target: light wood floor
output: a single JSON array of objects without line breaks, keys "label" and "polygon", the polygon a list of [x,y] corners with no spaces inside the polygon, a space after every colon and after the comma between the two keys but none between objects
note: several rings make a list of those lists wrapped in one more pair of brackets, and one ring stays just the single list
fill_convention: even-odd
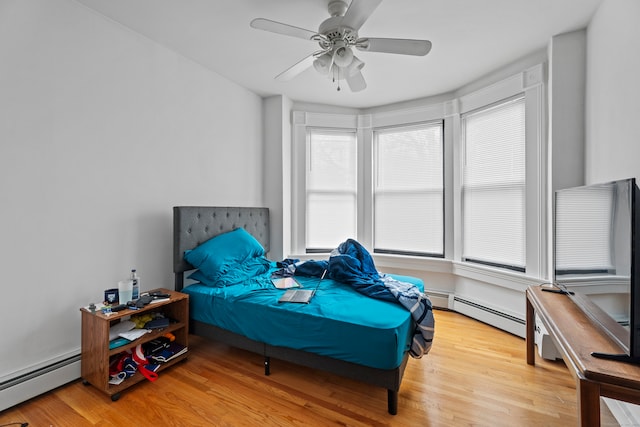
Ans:
[{"label": "light wood floor", "polygon": [[535,368],[526,364],[524,340],[456,313],[436,310],[436,336],[431,352],[421,359],[410,359],[399,394],[399,411],[395,417],[387,413],[386,390],[272,359],[271,376],[263,376],[263,361],[260,356],[191,336],[189,359],[162,373],[156,383],[144,382],[123,393],[119,401],[113,402],[94,388],[77,381],[0,413],[0,424],[17,421],[36,426],[288,426],[337,425],[362,426],[576,426],[576,385],[562,361],[550,362],[537,358]]}]

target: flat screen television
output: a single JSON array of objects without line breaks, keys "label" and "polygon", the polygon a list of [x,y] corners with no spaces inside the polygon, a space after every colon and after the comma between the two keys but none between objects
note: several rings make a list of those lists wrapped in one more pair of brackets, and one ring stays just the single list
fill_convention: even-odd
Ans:
[{"label": "flat screen television", "polygon": [[620,354],[608,354],[595,351],[592,356],[635,363],[640,363],[640,247],[640,231],[639,190],[634,177],[622,180],[559,190],[554,193],[554,284],[568,295],[621,349]]}]

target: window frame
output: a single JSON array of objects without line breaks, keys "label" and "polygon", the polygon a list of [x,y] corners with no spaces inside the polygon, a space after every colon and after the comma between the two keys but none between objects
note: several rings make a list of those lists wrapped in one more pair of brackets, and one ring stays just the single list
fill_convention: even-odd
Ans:
[{"label": "window frame", "polygon": [[550,277],[551,252],[548,246],[550,239],[550,231],[547,224],[551,224],[550,212],[546,209],[550,204],[550,194],[547,177],[546,114],[544,72],[543,64],[539,64],[484,88],[459,97],[458,102],[458,109],[455,115],[457,132],[454,157],[457,171],[457,181],[455,186],[456,220],[454,227],[455,254],[453,259],[464,273],[473,276],[484,270],[500,270],[515,273],[498,265],[484,265],[464,261],[462,257],[462,181],[463,155],[461,117],[465,114],[503,102],[518,96],[523,96],[525,101],[525,264],[525,271],[514,272],[517,274],[542,278]]},{"label": "window frame", "polygon": [[446,190],[445,185],[446,168],[445,153],[445,127],[444,118],[434,120],[427,120],[420,122],[396,124],[391,126],[377,127],[372,129],[372,176],[371,185],[372,185],[371,200],[372,205],[371,214],[372,226],[375,230],[375,204],[376,192],[375,188],[377,167],[377,159],[375,153],[378,142],[378,137],[380,133],[389,133],[395,130],[408,130],[428,127],[434,125],[439,125],[441,134],[442,190],[442,205],[440,206],[442,213],[442,230],[441,253],[404,250],[384,249],[376,248],[375,243],[375,232],[372,233],[372,241],[371,246],[373,253],[406,256],[412,256],[428,258],[445,258],[446,244],[446,214],[445,203],[446,199],[445,194]]},{"label": "window frame", "polygon": [[[306,183],[311,161],[311,154],[310,150],[312,134],[315,132],[319,134],[349,134],[353,136],[356,153],[356,181],[359,167],[357,160],[358,152],[358,139],[356,130],[316,127],[307,127],[306,130],[305,155],[305,182]],[[305,254],[306,253],[326,253],[335,248],[329,248],[309,246],[307,240],[309,231],[305,225]],[[305,209],[304,207],[305,217],[305,224],[308,222],[308,209],[310,191],[305,183]],[[355,205],[356,217],[354,218],[355,224],[355,231],[357,235],[358,214],[357,213],[358,197],[357,184],[356,182],[355,191],[356,202]],[[321,193],[321,192],[312,191],[314,194]],[[356,237],[354,236],[346,236],[349,237]],[[336,242],[337,244],[341,242]]]},{"label": "window frame", "polygon": [[358,167],[357,186],[357,208],[358,216],[356,220],[358,236],[360,234],[361,222],[360,214],[362,203],[362,185],[361,156],[362,133],[358,125],[358,116],[354,114],[338,114],[316,113],[300,111],[293,111],[293,117],[291,157],[292,163],[291,184],[292,197],[291,250],[297,256],[304,256],[304,254],[321,254],[326,252],[313,250],[307,251],[306,240],[306,173],[307,141],[308,129],[313,128],[329,130],[352,132],[356,132],[356,151]]},{"label": "window frame", "polygon": [[[463,178],[461,184],[461,214],[463,222],[461,230],[463,241],[461,248],[462,252],[461,259],[463,262],[467,262],[505,269],[523,273],[526,271],[526,247],[523,248],[525,258],[524,265],[519,265],[508,263],[507,260],[496,260],[483,259],[471,256],[465,256],[466,251],[464,241],[465,232],[464,221],[466,217],[465,212],[465,187],[464,178],[466,171],[468,148],[466,121],[468,117],[472,117],[477,114],[487,113],[493,110],[500,109],[516,102],[522,103],[525,110],[524,115],[524,119],[526,122],[526,105],[524,93],[520,93],[505,99],[501,100],[479,108],[463,113],[460,120],[461,132],[460,145],[463,158],[460,168],[460,173]],[[526,246],[526,179],[526,131],[525,129],[523,155],[525,156],[525,161],[523,173],[524,184],[523,217],[522,232],[523,238],[522,245]],[[514,187],[507,182],[503,187],[507,189]]]}]

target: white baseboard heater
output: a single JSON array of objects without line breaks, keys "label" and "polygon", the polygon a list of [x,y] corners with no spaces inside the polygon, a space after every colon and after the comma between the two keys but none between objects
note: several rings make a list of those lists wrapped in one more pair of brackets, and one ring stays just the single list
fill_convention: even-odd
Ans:
[{"label": "white baseboard heater", "polygon": [[525,338],[525,320],[513,314],[508,313],[504,310],[489,306],[485,303],[457,296],[449,295],[449,308],[455,311],[496,327],[521,337]]},{"label": "white baseboard heater", "polygon": [[80,378],[81,372],[80,353],[66,358],[18,375],[12,378],[4,380],[0,384],[0,412],[11,407]]},{"label": "white baseboard heater", "polygon": [[441,308],[450,309],[448,301],[449,301],[450,294],[448,293],[441,292],[429,290],[425,290],[425,293],[428,295],[433,307],[436,308]]}]

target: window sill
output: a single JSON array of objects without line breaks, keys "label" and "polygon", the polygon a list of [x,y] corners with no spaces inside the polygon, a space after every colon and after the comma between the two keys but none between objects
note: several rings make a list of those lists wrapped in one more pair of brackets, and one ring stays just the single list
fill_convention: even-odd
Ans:
[{"label": "window sill", "polygon": [[[547,280],[492,267],[447,259],[385,254],[374,254],[373,256],[376,267],[381,270],[385,268],[402,269],[435,273],[443,273],[484,282],[497,286],[523,292],[531,285],[537,285]],[[318,259],[328,259],[329,253],[322,254],[312,254],[292,255],[289,257],[303,260]]]},{"label": "window sill", "polygon": [[487,266],[478,265],[470,263],[454,261],[452,264],[452,274],[458,276],[485,282],[495,285],[510,289],[524,292],[528,286],[541,284],[547,280],[529,276],[524,274],[509,271]]},{"label": "window sill", "polygon": [[381,267],[405,269],[420,271],[426,271],[431,272],[452,274],[452,265],[451,261],[443,258],[437,258],[401,255],[383,254],[374,254],[373,256],[376,267]]}]

